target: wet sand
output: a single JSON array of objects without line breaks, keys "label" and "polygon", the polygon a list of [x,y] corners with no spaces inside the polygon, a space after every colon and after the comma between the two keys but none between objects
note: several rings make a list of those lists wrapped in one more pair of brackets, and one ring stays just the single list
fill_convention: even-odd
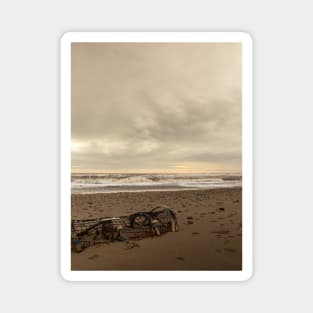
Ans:
[{"label": "wet sand", "polygon": [[242,205],[241,188],[227,188],[225,189],[203,190],[165,191],[131,192],[96,194],[72,194],[72,218],[77,219],[119,216],[147,210],[159,205],[165,205],[174,210],[178,219],[179,231],[165,234],[160,237],[156,237],[139,240],[131,244],[120,242],[115,242],[108,244],[101,244],[87,248],[82,253],[72,253],[72,270],[241,270],[242,264]]}]

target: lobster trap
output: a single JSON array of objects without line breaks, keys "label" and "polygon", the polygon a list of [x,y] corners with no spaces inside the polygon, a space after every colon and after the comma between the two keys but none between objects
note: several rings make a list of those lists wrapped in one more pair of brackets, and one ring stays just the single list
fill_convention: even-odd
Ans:
[{"label": "lobster trap", "polygon": [[115,241],[122,241],[127,242],[131,240],[137,240],[149,237],[160,236],[167,232],[174,232],[178,231],[178,225],[176,215],[172,210],[166,207],[160,207],[158,206],[149,211],[139,212],[127,216],[115,217],[109,217],[93,219],[77,220],[71,220],[71,244],[73,252],[80,252],[90,246],[100,243],[107,243]]}]

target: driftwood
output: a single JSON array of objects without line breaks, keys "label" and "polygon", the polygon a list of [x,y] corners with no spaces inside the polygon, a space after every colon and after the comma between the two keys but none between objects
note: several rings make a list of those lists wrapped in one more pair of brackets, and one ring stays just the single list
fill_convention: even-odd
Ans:
[{"label": "driftwood", "polygon": [[174,232],[178,231],[177,219],[175,213],[170,209],[166,207],[156,207],[149,211],[139,212],[127,216],[115,217],[107,217],[95,219],[76,220],[72,220],[71,226],[72,228],[72,251],[79,252],[90,246],[100,243],[108,243],[114,241],[121,241],[138,240],[147,237],[159,236],[167,232]]}]

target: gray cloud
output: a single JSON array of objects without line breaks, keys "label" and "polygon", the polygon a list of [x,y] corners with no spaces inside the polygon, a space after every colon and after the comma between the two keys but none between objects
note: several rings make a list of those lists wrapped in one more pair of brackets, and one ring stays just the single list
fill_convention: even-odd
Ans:
[{"label": "gray cloud", "polygon": [[241,45],[232,43],[224,44],[75,44],[72,48],[72,164],[74,170],[133,171],[138,170],[149,171],[158,170],[205,171],[211,169],[241,170]]}]

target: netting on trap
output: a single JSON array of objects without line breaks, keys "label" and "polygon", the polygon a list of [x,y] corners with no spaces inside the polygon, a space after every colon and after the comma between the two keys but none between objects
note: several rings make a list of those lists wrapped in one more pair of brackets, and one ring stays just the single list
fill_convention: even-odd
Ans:
[{"label": "netting on trap", "polygon": [[160,236],[167,232],[174,232],[178,231],[178,227],[176,215],[172,210],[166,207],[156,207],[149,211],[135,213],[127,216],[115,217],[107,217],[94,219],[74,220],[71,221],[71,241],[72,251],[79,252],[90,246],[101,243],[108,243],[114,241],[125,241],[142,239],[147,237]]}]

